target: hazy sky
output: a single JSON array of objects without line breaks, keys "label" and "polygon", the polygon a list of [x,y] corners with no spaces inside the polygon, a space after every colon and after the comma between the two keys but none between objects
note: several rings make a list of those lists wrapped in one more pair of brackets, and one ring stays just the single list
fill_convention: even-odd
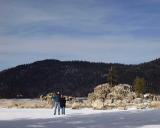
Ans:
[{"label": "hazy sky", "polygon": [[28,63],[39,60],[48,59],[73,60],[80,60],[102,62],[115,62],[129,64],[135,64],[152,60],[160,57],[160,0],[0,0],[0,70],[21,64]]}]

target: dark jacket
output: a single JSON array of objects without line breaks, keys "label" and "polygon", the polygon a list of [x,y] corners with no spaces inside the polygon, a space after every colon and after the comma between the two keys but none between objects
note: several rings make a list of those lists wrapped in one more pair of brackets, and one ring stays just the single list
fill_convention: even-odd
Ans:
[{"label": "dark jacket", "polygon": [[61,108],[66,107],[66,101],[65,97],[61,98],[60,99],[60,106]]},{"label": "dark jacket", "polygon": [[60,102],[60,95],[55,95],[53,98],[54,101],[56,102]]}]

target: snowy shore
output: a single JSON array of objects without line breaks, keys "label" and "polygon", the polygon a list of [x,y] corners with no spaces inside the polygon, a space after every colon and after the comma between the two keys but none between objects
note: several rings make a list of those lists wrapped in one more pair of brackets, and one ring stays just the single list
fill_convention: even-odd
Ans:
[{"label": "snowy shore", "polygon": [[4,109],[0,109],[0,128],[160,128],[160,110],[150,110],[152,109],[144,110],[139,110],[133,109],[122,111],[124,110],[94,110],[86,108],[86,109],[73,110],[71,109],[66,109],[66,115],[64,116],[62,115],[58,116],[58,115],[54,116],[53,113],[53,109],[8,109],[2,108]]}]

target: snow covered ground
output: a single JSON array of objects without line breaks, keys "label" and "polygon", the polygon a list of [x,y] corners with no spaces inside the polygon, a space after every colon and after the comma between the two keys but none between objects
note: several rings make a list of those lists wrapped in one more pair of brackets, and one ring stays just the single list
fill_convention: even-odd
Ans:
[{"label": "snow covered ground", "polygon": [[66,115],[64,116],[62,115],[58,116],[58,115],[54,116],[53,114],[53,110],[51,109],[0,109],[0,128],[160,128],[160,110],[136,110],[134,109],[122,111],[118,110],[95,110],[89,109],[85,108],[87,109],[81,109],[77,110],[67,109],[66,111]]}]

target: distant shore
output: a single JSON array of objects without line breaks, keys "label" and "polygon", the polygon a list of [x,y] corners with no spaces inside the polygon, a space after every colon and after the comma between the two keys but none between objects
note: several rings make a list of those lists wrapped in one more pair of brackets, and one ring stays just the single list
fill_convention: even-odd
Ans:
[{"label": "distant shore", "polygon": [[47,103],[46,101],[42,101],[39,99],[0,99],[0,108],[49,108],[52,106],[48,104]]}]

